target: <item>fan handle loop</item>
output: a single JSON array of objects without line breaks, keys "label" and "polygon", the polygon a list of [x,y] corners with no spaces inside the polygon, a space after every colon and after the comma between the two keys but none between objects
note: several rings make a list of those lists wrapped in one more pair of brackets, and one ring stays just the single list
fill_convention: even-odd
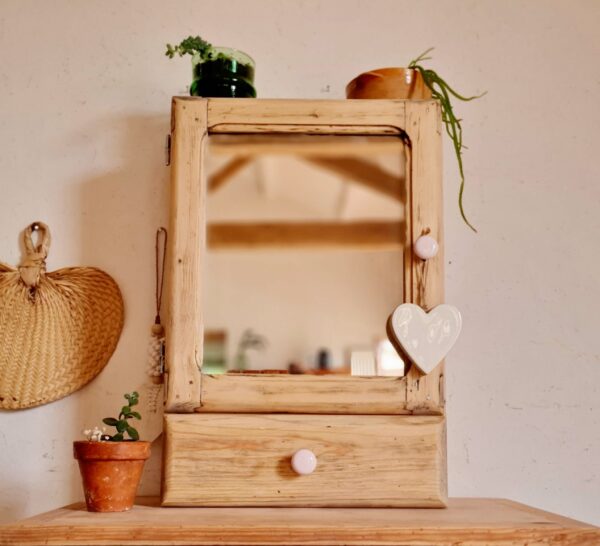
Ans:
[{"label": "fan handle loop", "polygon": [[[23,282],[30,288],[35,288],[39,283],[41,274],[45,274],[46,269],[46,265],[45,261],[48,254],[51,240],[50,231],[47,225],[42,222],[34,222],[27,227],[23,233],[23,237],[25,249],[25,256],[19,268],[20,275]],[[34,232],[38,232],[38,241],[37,245],[34,244],[32,236]]]}]

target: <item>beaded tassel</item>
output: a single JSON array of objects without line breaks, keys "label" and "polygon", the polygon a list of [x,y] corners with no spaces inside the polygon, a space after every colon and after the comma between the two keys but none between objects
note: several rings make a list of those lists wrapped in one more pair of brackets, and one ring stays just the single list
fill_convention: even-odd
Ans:
[{"label": "beaded tassel", "polygon": [[[151,330],[151,334],[148,349],[148,358],[146,371],[151,380],[152,384],[149,386],[147,398],[149,411],[155,414],[158,410],[158,400],[163,382],[165,346],[165,340],[164,329],[161,323],[160,314],[164,275],[165,258],[166,254],[167,234],[165,228],[160,227],[156,233],[156,242],[155,246],[156,256],[156,311],[155,322]],[[160,238],[162,234],[164,237],[162,248],[162,262],[160,259]]]},{"label": "beaded tassel", "polygon": [[163,378],[162,376],[164,368],[164,330],[161,324],[153,324],[148,350],[148,360],[147,373],[152,379],[153,384],[163,384]]}]

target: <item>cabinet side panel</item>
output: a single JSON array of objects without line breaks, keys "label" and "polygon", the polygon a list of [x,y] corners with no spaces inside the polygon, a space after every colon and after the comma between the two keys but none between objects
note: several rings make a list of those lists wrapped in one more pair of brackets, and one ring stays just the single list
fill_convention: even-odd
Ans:
[{"label": "cabinet side panel", "polygon": [[203,345],[203,329],[201,295],[202,285],[202,258],[206,243],[205,209],[206,191],[206,176],[203,168],[207,129],[207,101],[174,99],[172,114],[171,173],[171,196],[166,275],[166,371],[165,375],[166,389],[166,401],[165,410],[169,412],[193,412],[200,402],[200,386]]},{"label": "cabinet side panel", "polygon": [[[443,229],[442,138],[442,129],[440,105],[437,101],[407,103],[406,109],[407,119],[406,131],[411,143],[411,155],[409,175],[410,228],[406,258],[405,276],[409,275],[410,283],[407,287],[406,300],[420,305],[427,311],[444,302],[444,252]],[[427,413],[432,408],[438,408],[445,412],[445,389],[444,362],[442,361],[433,371],[426,375],[421,374],[417,368],[413,365],[407,375],[407,408],[416,413]],[[428,234],[435,238],[439,245],[439,251],[435,257],[426,261],[421,260],[414,254],[414,243],[423,234]],[[440,459],[442,463],[442,470],[440,476],[440,486],[447,497],[447,467],[446,426],[444,422],[443,436],[440,446]]]},{"label": "cabinet side panel", "polygon": [[[406,286],[406,301],[418,304],[427,311],[444,302],[444,267],[442,171],[441,113],[439,103],[435,101],[407,102],[407,125],[406,130],[411,143],[410,171],[406,174],[410,177],[410,230],[406,254],[405,277],[411,280]],[[414,365],[407,375],[407,407],[416,413],[427,412],[433,407],[444,408],[444,366],[443,362],[427,375],[422,375]],[[435,257],[426,261],[419,259],[414,253],[414,243],[423,234],[430,234],[439,244],[439,251]]]}]

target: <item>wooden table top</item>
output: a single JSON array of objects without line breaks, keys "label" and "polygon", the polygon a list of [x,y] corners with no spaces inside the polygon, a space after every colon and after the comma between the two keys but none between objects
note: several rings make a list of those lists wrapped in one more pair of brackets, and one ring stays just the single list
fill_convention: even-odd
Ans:
[{"label": "wooden table top", "polygon": [[129,513],[88,513],[82,502],[11,524],[0,526],[0,545],[187,545],[282,545],[333,546],[337,545],[452,546],[600,546],[600,528],[539,510],[507,500],[489,499],[451,499],[447,509],[240,508],[160,508],[157,498],[142,498]]}]

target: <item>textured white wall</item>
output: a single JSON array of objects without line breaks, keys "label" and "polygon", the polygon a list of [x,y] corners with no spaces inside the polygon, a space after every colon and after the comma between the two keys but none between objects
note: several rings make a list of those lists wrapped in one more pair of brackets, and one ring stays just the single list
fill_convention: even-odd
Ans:
[{"label": "textured white wall", "polygon": [[[434,65],[464,92],[489,91],[487,98],[458,108],[465,119],[467,209],[481,233],[472,235],[457,218],[457,173],[447,141],[445,147],[447,275],[447,300],[463,309],[465,330],[448,363],[450,494],[508,497],[600,524],[600,345],[598,307],[600,196],[597,129],[600,125],[600,4],[595,1],[344,1],[47,1],[0,1],[0,257],[11,264],[19,261],[18,233],[30,220],[43,219],[52,227],[54,239],[48,267],[79,264],[98,265],[114,275],[124,291],[128,318],[119,347],[107,369],[88,387],[66,399],[38,409],[0,414],[0,518],[5,521],[53,508],[81,495],[70,443],[80,429],[112,411],[124,391],[143,385],[147,332],[152,319],[153,232],[156,226],[165,222],[167,170],[162,164],[170,96],[184,93],[190,75],[187,61],[169,61],[163,54],[163,44],[191,33],[250,52],[258,63],[257,84],[260,96],[342,98],[345,82],[364,69],[402,64],[431,45],[436,45]],[[157,487],[156,461],[144,485],[147,492]],[[150,437],[159,429],[158,415],[141,429]]]}]

